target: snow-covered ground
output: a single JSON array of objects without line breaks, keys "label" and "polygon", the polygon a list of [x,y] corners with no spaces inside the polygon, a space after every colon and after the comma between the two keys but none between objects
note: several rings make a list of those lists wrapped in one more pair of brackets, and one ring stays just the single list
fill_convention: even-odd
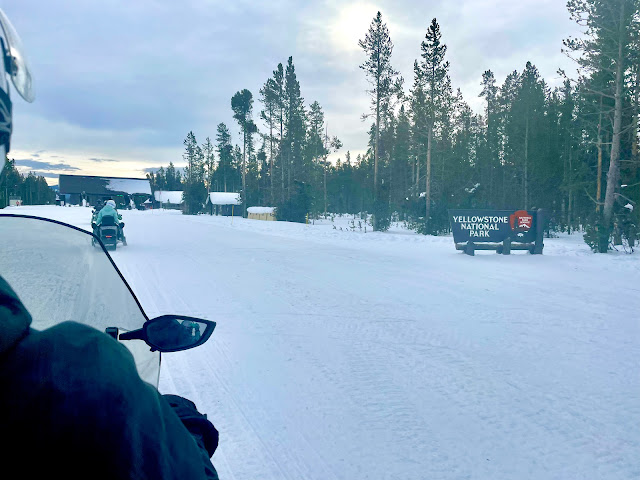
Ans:
[{"label": "snow-covered ground", "polygon": [[[160,390],[190,397],[219,428],[222,442],[212,460],[223,479],[640,479],[640,254],[593,255],[578,234],[545,240],[545,255],[533,256],[519,251],[507,257],[484,251],[472,258],[455,251],[452,238],[418,236],[396,225],[389,233],[364,233],[346,217],[305,225],[203,216],[191,217],[173,211],[123,212],[129,245],[111,254],[149,314],[183,313],[218,321],[212,340],[198,349],[164,356]],[[56,218],[89,229],[90,211],[84,207],[18,207],[1,211]]]}]

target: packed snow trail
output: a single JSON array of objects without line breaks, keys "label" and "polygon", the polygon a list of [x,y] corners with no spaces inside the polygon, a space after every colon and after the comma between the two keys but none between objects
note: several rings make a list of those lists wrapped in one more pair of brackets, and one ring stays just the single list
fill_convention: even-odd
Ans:
[{"label": "packed snow trail", "polygon": [[[220,448],[213,458],[221,478],[246,479],[440,479],[496,479],[637,478],[640,474],[640,402],[639,255],[590,255],[578,237],[547,240],[544,256],[480,254],[472,258],[455,251],[451,239],[398,234],[337,232],[329,227],[297,225],[201,216],[157,212],[123,212],[129,244],[112,254],[149,315],[181,312],[218,321],[212,340],[198,349],[164,356],[160,390],[190,397],[215,423],[221,434]],[[50,216],[88,228],[88,208],[35,207],[14,212]]]}]

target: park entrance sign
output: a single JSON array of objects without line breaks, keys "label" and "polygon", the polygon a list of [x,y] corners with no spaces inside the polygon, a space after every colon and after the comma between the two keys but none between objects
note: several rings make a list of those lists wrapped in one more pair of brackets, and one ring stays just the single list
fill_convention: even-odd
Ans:
[{"label": "park entrance sign", "polygon": [[530,212],[525,210],[449,210],[449,216],[455,244],[457,250],[461,250],[470,255],[474,255],[474,250],[494,250],[502,254],[510,254],[512,250],[526,250],[533,254],[542,254],[543,246],[543,234],[544,224],[542,210],[538,209]]}]

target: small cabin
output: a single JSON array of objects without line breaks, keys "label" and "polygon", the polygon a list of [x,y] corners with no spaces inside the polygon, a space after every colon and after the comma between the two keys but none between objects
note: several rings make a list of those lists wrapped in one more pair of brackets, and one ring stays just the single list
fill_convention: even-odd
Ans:
[{"label": "small cabin", "polygon": [[160,208],[166,209],[181,210],[183,203],[183,191],[168,191],[158,190],[154,192],[154,198],[156,205]]},{"label": "small cabin", "polygon": [[241,207],[242,203],[241,198],[239,193],[231,192],[210,192],[207,198],[207,205],[210,214],[214,215],[231,216],[242,216],[243,212]]},{"label": "small cabin", "polygon": [[276,221],[275,211],[275,207],[250,207],[247,209],[248,215],[248,219],[251,219],[267,221]]}]

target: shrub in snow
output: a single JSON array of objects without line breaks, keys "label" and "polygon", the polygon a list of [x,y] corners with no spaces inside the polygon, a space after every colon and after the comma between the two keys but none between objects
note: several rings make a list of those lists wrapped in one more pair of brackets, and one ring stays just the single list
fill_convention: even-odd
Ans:
[{"label": "shrub in snow", "polygon": [[592,225],[588,225],[585,229],[585,233],[583,237],[585,242],[591,249],[595,253],[605,253],[608,251],[609,237],[609,233],[605,227],[599,223]]},{"label": "shrub in snow", "polygon": [[310,209],[311,203],[311,198],[309,192],[309,185],[303,182],[296,181],[296,189],[289,199],[276,206],[276,214],[278,220],[288,221],[302,223],[306,223],[306,217]]}]

